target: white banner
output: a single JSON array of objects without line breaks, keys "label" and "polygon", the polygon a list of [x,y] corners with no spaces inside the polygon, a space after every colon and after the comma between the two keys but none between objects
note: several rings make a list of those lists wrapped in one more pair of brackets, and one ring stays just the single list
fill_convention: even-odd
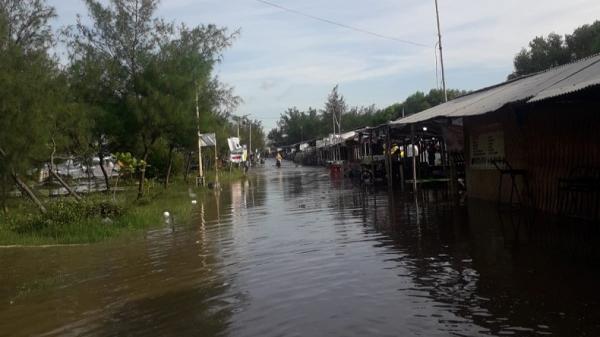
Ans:
[{"label": "white banner", "polygon": [[241,153],[242,151],[242,146],[240,145],[240,141],[238,137],[230,137],[232,138],[228,138],[228,145],[231,153]]}]

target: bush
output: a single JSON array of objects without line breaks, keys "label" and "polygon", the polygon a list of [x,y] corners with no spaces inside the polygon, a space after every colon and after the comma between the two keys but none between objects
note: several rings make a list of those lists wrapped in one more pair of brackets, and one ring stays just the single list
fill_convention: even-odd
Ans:
[{"label": "bush", "polygon": [[88,219],[95,218],[106,218],[104,217],[115,218],[121,216],[124,212],[123,207],[115,203],[107,201],[86,200],[78,203],[70,199],[62,199],[49,203],[47,206],[48,213],[44,214],[29,214],[22,218],[10,220],[8,224],[9,229],[18,233],[36,232],[43,231],[48,229],[64,227],[68,225],[86,222]]}]

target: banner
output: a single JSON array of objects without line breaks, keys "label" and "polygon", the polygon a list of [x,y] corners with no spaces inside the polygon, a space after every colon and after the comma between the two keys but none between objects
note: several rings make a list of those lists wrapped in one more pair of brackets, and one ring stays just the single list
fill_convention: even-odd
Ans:
[{"label": "banner", "polygon": [[235,153],[241,153],[242,151],[242,146],[240,145],[240,141],[238,137],[230,137],[232,138],[228,138],[228,144],[230,152]]}]

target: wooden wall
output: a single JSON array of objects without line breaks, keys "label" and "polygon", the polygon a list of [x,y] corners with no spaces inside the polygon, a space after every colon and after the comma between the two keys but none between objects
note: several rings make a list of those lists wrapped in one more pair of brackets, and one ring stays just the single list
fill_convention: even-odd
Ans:
[{"label": "wooden wall", "polygon": [[530,184],[537,208],[553,212],[558,211],[558,182],[559,178],[568,176],[571,170],[578,167],[595,168],[600,168],[600,106],[591,104],[541,104],[524,114],[524,129],[532,132],[525,132],[527,168],[531,173]]},{"label": "wooden wall", "polygon": [[[496,201],[499,175],[496,170],[476,170],[469,167],[470,153],[470,134],[480,125],[499,123],[504,131],[506,158],[513,167],[526,169],[529,174],[529,182],[531,195],[537,208],[554,213],[558,211],[558,184],[559,178],[568,176],[571,170],[578,167],[600,168],[600,102],[566,102],[556,101],[530,105],[523,105],[504,108],[498,111],[481,116],[465,118],[465,148],[467,163],[467,189],[470,197]],[[506,180],[503,189],[507,194],[510,188]]]}]

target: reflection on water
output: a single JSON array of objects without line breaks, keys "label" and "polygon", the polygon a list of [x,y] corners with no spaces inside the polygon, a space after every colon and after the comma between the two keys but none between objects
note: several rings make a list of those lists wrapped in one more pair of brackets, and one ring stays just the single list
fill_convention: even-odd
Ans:
[{"label": "reflection on water", "polygon": [[212,336],[411,336],[492,336],[513,335],[600,336],[600,296],[596,290],[599,258],[598,227],[559,223],[541,216],[497,212],[492,205],[474,202],[453,208],[442,191],[432,190],[413,195],[359,188],[344,179],[330,177],[324,169],[291,167],[284,163],[284,167],[257,169],[247,180],[233,183],[197,204],[193,223],[151,231],[143,237],[85,247],[43,250],[0,250],[0,335],[15,336],[133,335]]}]

